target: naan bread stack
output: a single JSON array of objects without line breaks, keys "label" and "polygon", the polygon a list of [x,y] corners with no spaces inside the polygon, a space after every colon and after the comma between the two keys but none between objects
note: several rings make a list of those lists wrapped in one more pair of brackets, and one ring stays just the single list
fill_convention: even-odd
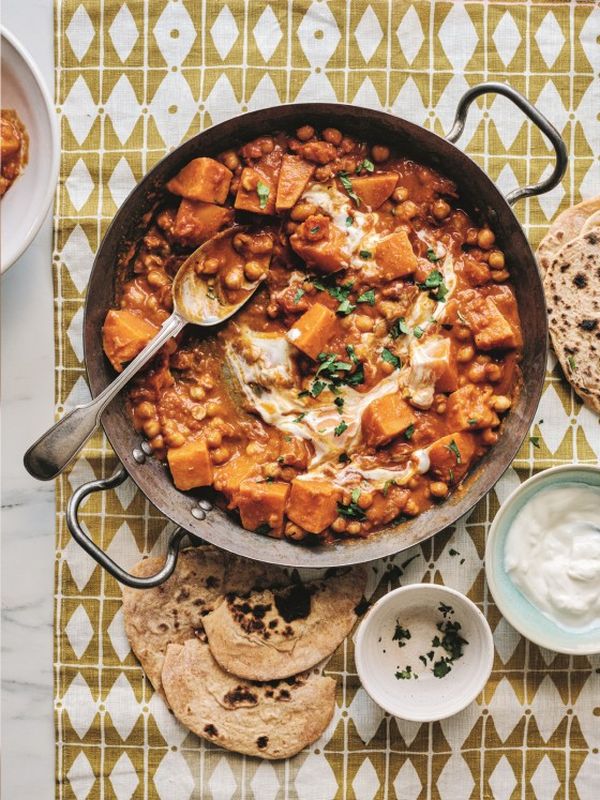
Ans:
[{"label": "naan bread stack", "polygon": [[537,253],[542,272],[549,317],[549,328],[553,347],[567,379],[587,406],[600,414],[600,197],[579,204],[559,215],[540,244]]},{"label": "naan bread stack", "polygon": [[[235,752],[276,760],[294,755],[321,735],[333,717],[336,683],[311,668],[330,655],[351,630],[357,618],[356,607],[362,599],[367,575],[361,567],[305,583],[279,568],[230,556],[209,546],[182,550],[174,575],[162,585],[150,590],[123,589],[123,605],[126,631],[132,648],[155,689],[165,698],[177,718],[198,735]],[[135,575],[152,575],[162,564],[161,559],[147,558],[133,568]]]}]

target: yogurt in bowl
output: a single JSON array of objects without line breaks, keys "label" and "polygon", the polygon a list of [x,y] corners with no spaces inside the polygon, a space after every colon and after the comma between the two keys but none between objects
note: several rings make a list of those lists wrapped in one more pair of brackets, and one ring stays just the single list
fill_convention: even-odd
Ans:
[{"label": "yogurt in bowl", "polygon": [[527,480],[510,495],[499,511],[490,529],[486,549],[486,575],[491,592],[500,611],[515,628],[532,641],[551,650],[573,654],[589,654],[600,652],[600,469],[592,466],[569,465],[549,469]]}]

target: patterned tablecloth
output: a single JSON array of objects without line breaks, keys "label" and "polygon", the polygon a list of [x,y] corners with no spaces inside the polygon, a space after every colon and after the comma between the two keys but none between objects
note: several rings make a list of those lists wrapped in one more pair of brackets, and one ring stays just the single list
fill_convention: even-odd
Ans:
[{"label": "patterned tablecloth", "polygon": [[[536,103],[564,135],[571,157],[562,185],[549,194],[516,207],[533,243],[537,242],[555,212],[600,189],[600,7],[586,2],[435,2],[266,0],[56,0],[56,100],[62,135],[62,169],[56,200],[54,259],[57,414],[87,397],[82,348],[82,305],[93,256],[111,218],[136,182],[164,153],[203,128],[239,112],[296,100],[337,100],[385,109],[443,133],[449,129],[458,98],[468,86],[489,78],[509,82]],[[272,763],[236,756],[202,742],[182,729],[150,686],[131,652],[124,633],[119,588],[69,538],[63,512],[72,487],[112,472],[116,461],[101,434],[95,437],[67,476],[58,481],[55,644],[57,798],[255,799],[438,798],[579,798],[600,798],[600,658],[557,656],[522,639],[499,614],[488,592],[482,562],[486,532],[502,498],[536,469],[574,461],[597,463],[600,453],[600,422],[571,393],[550,355],[545,390],[533,428],[514,465],[467,519],[421,546],[376,565],[369,592],[408,582],[436,580],[462,591],[479,604],[493,628],[496,651],[493,675],[481,697],[462,714],[440,723],[418,725],[390,718],[369,699],[357,680],[350,639],[335,654],[326,670],[339,681],[334,721],[319,742],[287,762]],[[504,99],[491,96],[471,112],[462,145],[505,192],[550,172],[553,155],[539,133]],[[162,552],[169,526],[129,481],[115,491],[89,499],[82,519],[97,541],[122,564],[130,567],[142,554]]]}]

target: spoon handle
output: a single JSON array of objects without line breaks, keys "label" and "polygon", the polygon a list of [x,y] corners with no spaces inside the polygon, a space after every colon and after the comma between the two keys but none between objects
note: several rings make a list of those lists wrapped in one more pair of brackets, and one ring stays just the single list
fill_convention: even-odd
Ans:
[{"label": "spoon handle", "polygon": [[88,403],[76,407],[65,415],[30,447],[24,457],[25,468],[35,478],[41,480],[50,480],[58,476],[67,466],[99,426],[101,416],[106,407],[131,378],[154,356],[167,341],[178,333],[187,322],[175,311],[163,324],[157,334],[118,376],[94,399]]}]

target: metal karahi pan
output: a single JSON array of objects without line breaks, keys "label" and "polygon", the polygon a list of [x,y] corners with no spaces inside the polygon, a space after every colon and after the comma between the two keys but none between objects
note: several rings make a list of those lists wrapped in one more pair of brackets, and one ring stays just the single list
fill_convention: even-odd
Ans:
[{"label": "metal karahi pan", "polygon": [[[509,263],[523,325],[524,346],[522,366],[523,380],[521,394],[503,424],[501,439],[474,468],[463,485],[449,500],[411,520],[365,538],[312,547],[249,533],[201,492],[183,493],[175,488],[167,468],[152,456],[147,442],[134,430],[122,396],[117,397],[103,415],[102,425],[122,465],[111,478],[86,484],[75,491],[66,513],[69,530],[81,546],[120,582],[143,589],[164,581],[174,569],[181,540],[189,533],[226,550],[253,559],[290,566],[321,568],[365,562],[398,552],[428,538],[460,519],[490,490],[512,462],[532,422],[543,387],[547,348],[547,320],[543,289],[534,256],[522,228],[511,208],[517,200],[549,191],[560,182],[567,163],[566,147],[557,131],[524,97],[507,85],[487,82],[471,88],[459,102],[454,125],[446,138],[391,114],[344,104],[290,104],[247,113],[217,125],[187,141],[160,161],[133,190],[110,225],[94,261],[87,296],[84,325],[85,360],[91,393],[95,397],[115,376],[102,350],[101,330],[106,312],[113,302],[115,264],[123,244],[131,239],[140,220],[166,182],[195,156],[214,154],[273,130],[293,130],[306,123],[318,128],[334,126],[361,139],[387,144],[456,181],[462,205],[475,210],[491,224]],[[537,184],[519,188],[504,197],[485,172],[454,144],[462,134],[469,106],[480,94],[499,93],[510,99],[549,139],[557,157],[552,175]],[[153,505],[178,526],[170,539],[165,567],[153,577],[142,579],[127,574],[89,538],[78,521],[78,508],[86,495],[119,485],[129,474]]]}]

